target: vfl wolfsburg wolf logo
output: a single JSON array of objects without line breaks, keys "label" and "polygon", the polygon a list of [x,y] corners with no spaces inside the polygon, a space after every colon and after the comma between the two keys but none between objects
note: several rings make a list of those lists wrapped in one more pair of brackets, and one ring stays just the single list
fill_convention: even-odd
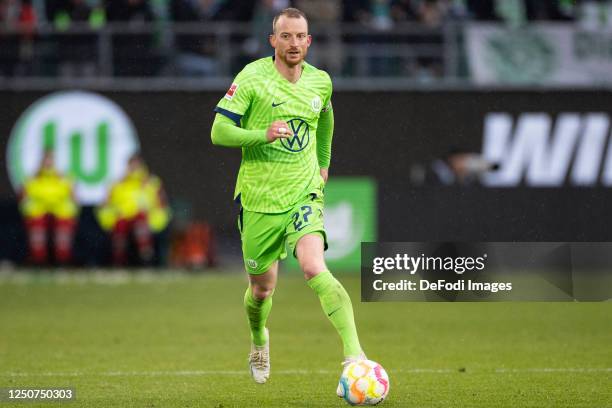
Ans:
[{"label": "vfl wolfsburg wolf logo", "polygon": [[57,170],[74,178],[77,200],[84,205],[97,204],[104,200],[110,184],[121,177],[125,171],[128,158],[139,149],[139,143],[132,122],[119,106],[112,101],[100,95],[87,92],[71,91],[51,94],[37,101],[20,116],[11,133],[7,151],[7,165],[10,179],[15,190],[19,190],[22,184],[38,170],[44,149],[54,149]]},{"label": "vfl wolfsburg wolf logo", "polygon": [[292,132],[293,136],[285,139],[281,139],[281,144],[288,150],[292,152],[297,152],[301,151],[306,148],[309,143],[309,126],[304,120],[295,118],[287,122]]},{"label": "vfl wolfsburg wolf logo", "polygon": [[557,57],[555,48],[546,36],[535,31],[524,31],[504,31],[491,36],[487,42],[486,59],[495,71],[497,78],[502,81],[515,83],[539,81],[551,75],[557,63]]}]

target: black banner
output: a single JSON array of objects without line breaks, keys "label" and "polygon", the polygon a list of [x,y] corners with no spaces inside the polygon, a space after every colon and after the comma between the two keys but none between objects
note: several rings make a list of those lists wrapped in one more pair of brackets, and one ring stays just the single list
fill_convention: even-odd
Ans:
[{"label": "black banner", "polygon": [[[445,240],[470,241],[612,241],[610,204],[612,193],[605,183],[610,129],[609,119],[612,115],[612,91],[413,91],[409,92],[338,92],[334,93],[335,133],[330,176],[374,176],[378,183],[379,238],[388,241],[430,241]],[[213,109],[224,92],[153,92],[149,93],[101,92],[120,106],[134,123],[144,156],[150,167],[164,181],[169,197],[178,210],[177,215],[207,220],[217,226],[218,232],[235,236],[235,209],[232,200],[235,179],[240,162],[240,150],[211,146],[210,129],[214,116]],[[493,127],[507,127],[501,135],[509,141],[522,141],[521,127],[540,129],[536,137],[549,145],[575,129],[561,170],[561,185],[553,185],[540,175],[558,160],[553,153],[564,149],[545,150],[540,156],[521,159],[518,155],[540,150],[512,145],[521,165],[519,173],[509,175],[506,181],[518,177],[517,185],[500,187],[476,185],[456,188],[414,184],[411,172],[416,164],[427,165],[456,145],[465,150],[482,153],[488,117]],[[9,136],[21,114],[47,92],[2,92],[0,98],[0,148],[4,159]],[[14,202],[15,194],[9,182],[5,164],[0,174],[0,201]],[[593,146],[602,148],[596,154],[597,167],[588,165]],[[595,144],[583,145],[581,140],[590,140]],[[586,164],[586,171],[575,163]]]}]

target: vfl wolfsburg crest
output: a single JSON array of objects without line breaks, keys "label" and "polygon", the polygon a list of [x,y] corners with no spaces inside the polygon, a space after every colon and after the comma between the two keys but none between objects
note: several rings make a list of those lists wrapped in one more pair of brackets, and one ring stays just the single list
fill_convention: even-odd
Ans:
[{"label": "vfl wolfsburg crest", "polygon": [[509,31],[505,30],[490,36],[487,41],[487,48],[486,59],[493,68],[499,81],[516,83],[537,81],[548,77],[554,68],[556,61],[555,47],[549,41],[547,37],[538,32],[523,30]]},{"label": "vfl wolfsburg crest", "polygon": [[117,104],[98,94],[76,91],[54,93],[44,97],[36,102],[25,111],[18,120],[11,133],[7,151],[7,162],[9,177],[14,188],[18,190],[25,180],[31,176],[38,170],[43,152],[46,148],[52,148],[55,152],[55,161],[59,171],[73,177],[76,183],[76,196],[80,203],[88,205],[101,203],[105,198],[109,185],[123,175],[128,158],[140,148],[134,127],[128,117]]},{"label": "vfl wolfsburg crest", "polygon": [[317,95],[311,101],[311,109],[316,113],[317,113],[321,110],[322,106],[322,102],[321,98]]},{"label": "vfl wolfsburg crest", "polygon": [[309,126],[304,120],[295,118],[287,122],[290,128],[291,132],[293,136],[285,139],[280,139],[282,146],[288,150],[293,152],[297,152],[301,151],[306,148],[309,142]]}]

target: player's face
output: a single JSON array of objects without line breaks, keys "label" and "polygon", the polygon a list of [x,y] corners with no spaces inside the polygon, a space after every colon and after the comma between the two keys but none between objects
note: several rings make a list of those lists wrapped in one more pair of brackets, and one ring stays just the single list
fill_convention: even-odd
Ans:
[{"label": "player's face", "polygon": [[129,174],[130,173],[138,171],[142,167],[142,163],[140,159],[135,158],[131,158],[128,162],[127,170]]},{"label": "player's face", "polygon": [[308,28],[307,21],[303,18],[295,18],[282,16],[277,20],[275,33],[270,36],[270,42],[275,51],[275,57],[278,58],[288,66],[292,67],[302,63],[306,56],[308,48],[312,41],[311,37],[308,33]]},{"label": "player's face", "polygon": [[46,169],[50,169],[54,168],[55,163],[54,162],[54,157],[53,153],[45,153],[42,160],[41,167]]}]

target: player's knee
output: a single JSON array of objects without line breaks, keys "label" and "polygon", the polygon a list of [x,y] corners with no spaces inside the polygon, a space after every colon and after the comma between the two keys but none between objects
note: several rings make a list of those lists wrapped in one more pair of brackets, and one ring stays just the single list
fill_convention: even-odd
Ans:
[{"label": "player's knee", "polygon": [[254,297],[259,300],[262,300],[272,296],[272,295],[274,291],[274,287],[270,285],[253,285],[252,288],[252,292]]},{"label": "player's knee", "polygon": [[311,279],[326,269],[324,262],[315,260],[310,260],[308,261],[300,262],[303,273],[306,280],[310,280]]}]

